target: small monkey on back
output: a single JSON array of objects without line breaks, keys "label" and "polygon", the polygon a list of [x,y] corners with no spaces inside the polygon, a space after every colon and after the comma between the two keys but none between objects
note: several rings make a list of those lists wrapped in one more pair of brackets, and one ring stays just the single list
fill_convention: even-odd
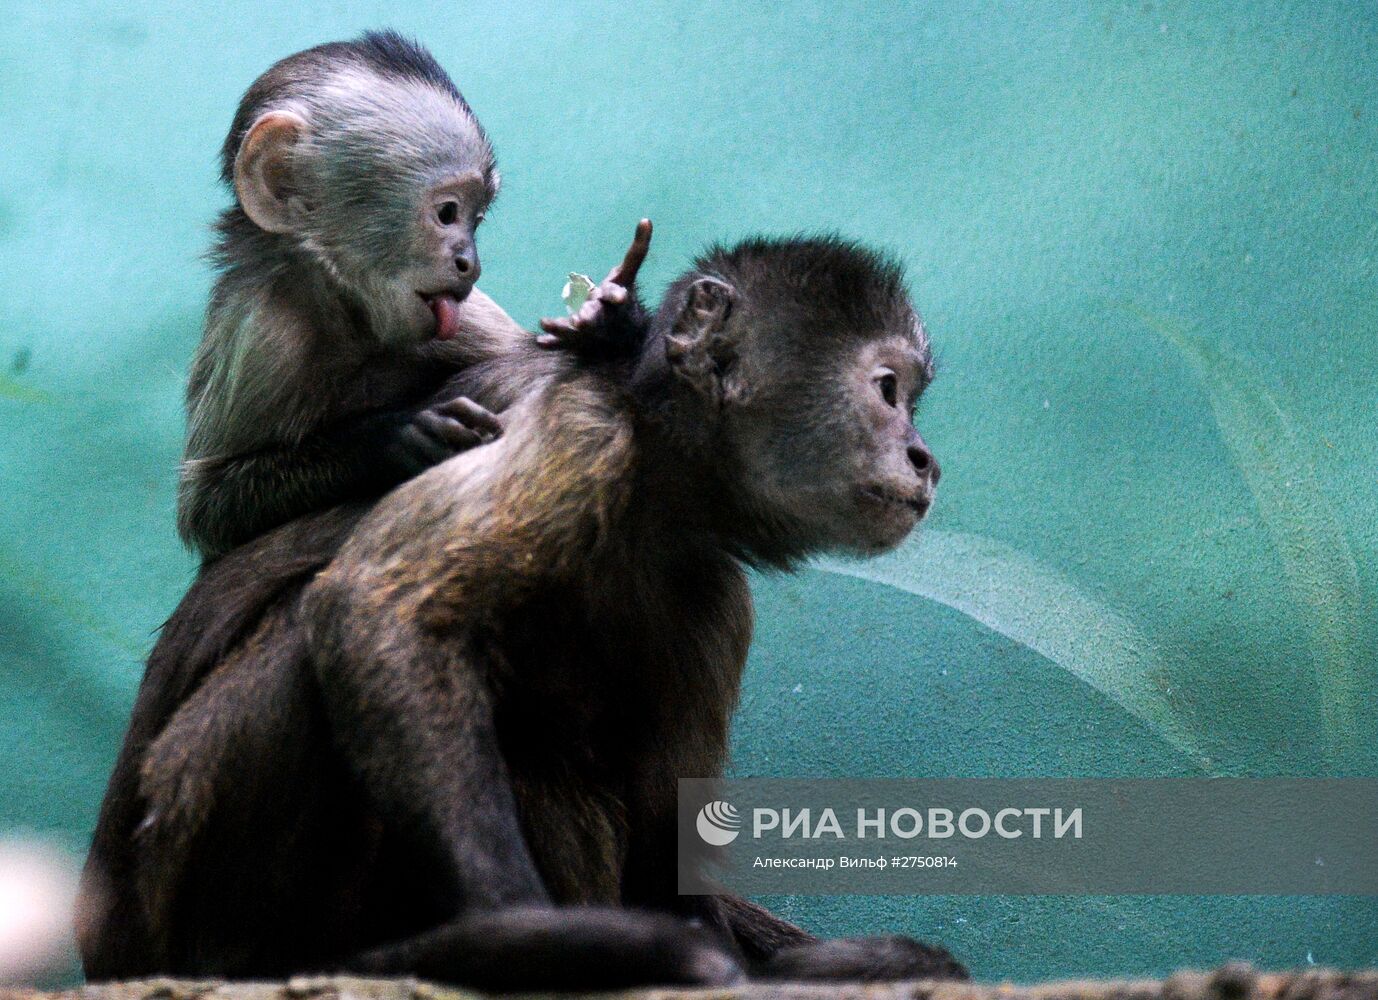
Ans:
[{"label": "small monkey on back", "polygon": [[188,432],[178,498],[178,526],[183,539],[209,559],[298,516],[343,502],[373,498],[440,461],[499,433],[499,420],[472,400],[441,392],[450,374],[508,350],[513,339],[530,336],[474,286],[481,270],[474,235],[500,185],[491,143],[459,90],[426,50],[394,33],[384,31],[299,52],[272,66],[245,93],[222,151],[222,178],[233,187],[237,203],[222,214],[213,259],[219,270],[187,392]]}]

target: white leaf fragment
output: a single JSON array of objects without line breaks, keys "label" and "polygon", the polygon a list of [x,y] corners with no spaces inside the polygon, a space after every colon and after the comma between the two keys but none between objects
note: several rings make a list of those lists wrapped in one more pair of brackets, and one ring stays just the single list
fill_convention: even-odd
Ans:
[{"label": "white leaf fragment", "polygon": [[568,279],[561,292],[561,298],[569,314],[575,313],[587,301],[592,290],[596,286],[589,276],[576,272],[569,272]]}]

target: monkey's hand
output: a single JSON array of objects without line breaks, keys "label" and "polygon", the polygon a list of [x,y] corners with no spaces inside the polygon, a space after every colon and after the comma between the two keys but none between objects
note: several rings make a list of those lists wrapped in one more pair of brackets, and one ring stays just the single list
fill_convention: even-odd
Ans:
[{"label": "monkey's hand", "polygon": [[570,317],[541,319],[540,325],[544,333],[536,339],[541,347],[570,349],[582,357],[597,360],[630,357],[636,353],[644,339],[649,319],[636,294],[635,285],[637,274],[648,253],[652,232],[650,219],[642,219],[638,224],[631,244],[622,262],[611,270],[603,282],[593,288],[584,304]]},{"label": "monkey's hand", "polygon": [[501,434],[503,426],[501,417],[463,396],[426,406],[415,412],[409,421],[402,424],[387,448],[386,460],[395,465],[403,479],[410,478],[458,453],[491,441]]}]

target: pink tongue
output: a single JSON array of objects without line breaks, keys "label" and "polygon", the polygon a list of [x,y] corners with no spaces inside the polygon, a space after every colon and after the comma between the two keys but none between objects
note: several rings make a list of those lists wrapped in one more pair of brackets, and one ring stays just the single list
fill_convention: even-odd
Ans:
[{"label": "pink tongue", "polygon": [[447,340],[454,339],[459,334],[459,324],[458,313],[459,305],[454,297],[447,295],[436,295],[429,300],[429,304],[435,318],[436,326],[435,337],[440,340]]}]

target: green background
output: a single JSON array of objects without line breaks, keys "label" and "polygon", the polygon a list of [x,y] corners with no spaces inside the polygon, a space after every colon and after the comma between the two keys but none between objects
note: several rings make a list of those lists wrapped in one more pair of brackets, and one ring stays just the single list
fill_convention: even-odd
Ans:
[{"label": "green background", "polygon": [[[485,288],[525,324],[557,311],[564,271],[606,269],[644,212],[658,225],[647,289],[656,290],[710,239],[831,228],[895,249],[906,261],[941,364],[919,422],[946,470],[936,509],[918,539],[895,558],[757,581],[760,627],[737,727],[735,772],[744,775],[939,775],[1378,774],[1375,490],[1378,486],[1378,8],[1371,4],[683,4],[260,3],[7,4],[0,36],[0,824],[84,846],[153,633],[187,586],[194,566],[172,530],[183,382],[208,287],[207,225],[227,197],[216,185],[214,155],[242,89],[276,57],[369,27],[393,26],[422,38],[459,82],[497,144],[506,187],[480,237]],[[891,897],[775,900],[787,913],[823,934],[899,929],[946,942],[983,978],[1146,973],[1240,957],[1272,966],[1378,963],[1378,903],[1371,899]]]}]

